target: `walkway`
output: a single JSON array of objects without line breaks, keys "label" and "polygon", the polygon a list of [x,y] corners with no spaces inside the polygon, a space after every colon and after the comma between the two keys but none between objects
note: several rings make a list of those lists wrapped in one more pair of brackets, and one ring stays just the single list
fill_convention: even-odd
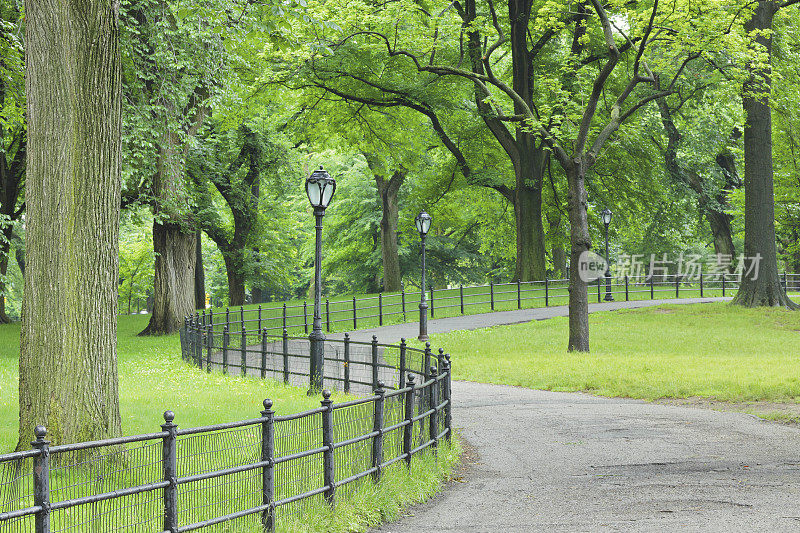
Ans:
[{"label": "walkway", "polygon": [[[800,430],[742,414],[654,404],[641,401],[603,398],[579,393],[558,393],[467,382],[453,382],[454,424],[471,450],[463,479],[452,483],[432,502],[413,509],[411,515],[375,530],[383,533],[440,532],[661,531],[779,532],[800,530]],[[564,308],[547,308],[486,315],[430,321],[430,333],[489,326],[566,315]],[[369,337],[378,333],[384,342],[397,335],[415,336],[414,325],[405,324],[357,333]],[[695,303],[689,299],[677,301],[593,304],[592,311],[675,303]]]}]

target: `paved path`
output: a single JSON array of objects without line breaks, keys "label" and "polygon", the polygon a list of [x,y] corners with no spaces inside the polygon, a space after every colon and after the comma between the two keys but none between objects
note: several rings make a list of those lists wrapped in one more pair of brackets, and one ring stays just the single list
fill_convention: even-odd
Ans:
[{"label": "paved path", "polygon": [[[750,415],[654,404],[640,401],[602,398],[579,393],[558,393],[468,382],[453,382],[454,424],[473,452],[461,482],[455,482],[430,503],[413,509],[411,515],[375,530],[386,533],[425,532],[642,531],[674,531],[767,532],[800,531],[800,430],[767,422]],[[566,315],[565,308],[547,308],[486,315],[430,321],[430,333],[495,325]],[[384,342],[393,336],[415,336],[414,325],[403,325],[361,332],[356,335],[380,334]],[[673,303],[695,303],[689,299],[677,301],[593,304],[592,311]]]},{"label": "paved path", "polygon": [[[502,325],[507,325],[564,316],[568,316],[568,305],[542,308],[535,308],[468,315],[437,319],[429,319],[428,326],[428,334],[444,333],[457,330],[471,330]],[[413,322],[356,331],[350,333],[351,339],[365,342],[371,340],[372,335],[377,335],[380,342],[393,343],[402,338],[412,339],[417,337],[419,333],[419,327],[418,322]],[[729,301],[733,298],[698,298],[672,299],[589,303],[589,313],[593,312],[648,307],[666,304],[686,304]],[[343,334],[328,334],[328,338],[341,338]]]}]

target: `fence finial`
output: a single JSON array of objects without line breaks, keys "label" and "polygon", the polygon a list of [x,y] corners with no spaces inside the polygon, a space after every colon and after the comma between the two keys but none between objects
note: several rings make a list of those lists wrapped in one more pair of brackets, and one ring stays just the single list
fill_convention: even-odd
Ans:
[{"label": "fence finial", "polygon": [[271,409],[273,405],[273,401],[270,399],[265,399],[263,402],[263,407],[264,405],[265,410],[271,410]]},{"label": "fence finial", "polygon": [[46,438],[47,434],[47,430],[45,426],[44,426],[39,425],[34,428],[34,434],[36,438],[38,441],[42,441]]},{"label": "fence finial", "polygon": [[322,391],[322,395],[324,399],[325,400],[329,400],[331,396],[331,391],[330,391],[326,389]]},{"label": "fence finial", "polygon": [[175,417],[174,411],[168,410],[166,411],[165,411],[163,415],[164,419],[168,424],[172,423]]}]

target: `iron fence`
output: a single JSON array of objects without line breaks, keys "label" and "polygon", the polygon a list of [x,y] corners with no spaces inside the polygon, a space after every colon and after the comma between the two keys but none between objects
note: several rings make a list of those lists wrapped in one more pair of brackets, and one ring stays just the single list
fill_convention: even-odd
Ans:
[{"label": "iron fence", "polygon": [[[348,340],[325,342],[342,356],[326,377],[338,387],[371,391],[368,396],[334,404],[329,391],[322,391],[321,407],[292,415],[276,416],[268,399],[258,418],[188,429],[179,428],[171,411],[165,412],[161,432],[51,447],[44,427],[37,427],[31,450],[0,455],[0,530],[4,533],[121,532],[254,531],[274,531],[281,521],[297,520],[313,505],[335,506],[337,495],[355,490],[367,480],[379,480],[385,470],[400,462],[410,466],[414,455],[438,448],[439,441],[451,437],[450,366],[449,355],[399,345],[352,342]],[[192,323],[180,332],[183,358],[209,370],[213,367],[291,381],[291,376],[308,377],[308,366],[299,363],[308,357],[308,339],[272,338],[262,330],[253,348],[248,331],[239,334],[238,360],[233,364],[229,332],[223,332],[220,343],[213,340],[212,328]],[[350,365],[364,367],[362,372],[351,371]]]},{"label": "iron fence", "polygon": [[[568,279],[547,279],[540,281],[521,281],[439,289],[429,288],[427,294],[429,318],[454,316],[474,313],[562,305],[568,302]],[[372,296],[324,301],[321,309],[323,326],[328,332],[354,330],[374,326],[417,320],[420,291],[403,291],[396,293],[382,293]],[[226,325],[230,336],[244,331],[250,336],[256,333],[280,336],[285,329],[291,335],[308,334],[313,316],[313,306],[306,302],[269,307],[261,305],[219,310],[204,310],[193,318],[200,324],[211,327],[213,335],[222,335]],[[725,272],[701,273],[692,277],[673,274],[628,276],[612,278],[610,292],[617,299],[633,300],[680,297],[732,296],[739,287],[740,276]],[[785,290],[800,292],[800,274],[782,273],[781,280]],[[606,278],[599,278],[594,284],[604,295]]]}]

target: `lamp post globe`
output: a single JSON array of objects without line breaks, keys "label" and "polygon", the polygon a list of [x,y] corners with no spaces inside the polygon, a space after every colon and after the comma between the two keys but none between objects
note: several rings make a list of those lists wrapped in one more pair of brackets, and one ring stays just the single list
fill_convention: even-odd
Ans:
[{"label": "lamp post globe", "polygon": [[427,311],[428,307],[426,299],[426,285],[425,281],[426,267],[426,236],[431,226],[432,220],[432,216],[423,210],[415,218],[415,226],[420,235],[421,241],[421,295],[419,307],[420,312],[419,331],[418,339],[423,342],[428,340],[427,327]]},{"label": "lamp post globe", "polygon": [[605,273],[606,289],[604,300],[609,302],[614,301],[613,295],[611,293],[611,277],[610,268],[609,245],[608,231],[612,218],[613,213],[607,208],[602,211],[601,216],[605,229],[605,251],[606,269]]},{"label": "lamp post globe", "polygon": [[314,261],[315,267],[314,290],[314,312],[312,330],[309,336],[310,348],[310,367],[309,371],[310,381],[309,394],[316,393],[322,390],[323,386],[324,366],[324,346],[325,336],[322,331],[321,316],[321,257],[322,219],[336,189],[336,181],[321,167],[316,170],[306,179],[305,186],[307,195],[314,212],[316,221],[315,232],[315,252]]}]

